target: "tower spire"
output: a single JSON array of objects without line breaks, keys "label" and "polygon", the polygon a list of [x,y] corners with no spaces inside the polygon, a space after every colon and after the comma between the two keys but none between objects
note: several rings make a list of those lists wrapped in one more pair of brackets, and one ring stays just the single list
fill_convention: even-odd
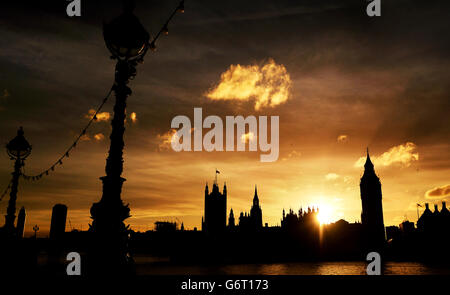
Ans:
[{"label": "tower spire", "polygon": [[255,184],[255,191],[253,201],[253,205],[255,206],[259,206],[259,199],[257,193],[257,187]]},{"label": "tower spire", "polygon": [[373,170],[374,168],[374,166],[370,158],[369,151],[368,147],[367,146],[366,151],[367,155],[365,165],[364,163],[365,170]]}]

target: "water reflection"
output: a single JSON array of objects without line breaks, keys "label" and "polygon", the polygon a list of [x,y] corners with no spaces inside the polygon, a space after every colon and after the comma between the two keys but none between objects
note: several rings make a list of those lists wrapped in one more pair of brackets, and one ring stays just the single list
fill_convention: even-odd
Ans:
[{"label": "water reflection", "polygon": [[225,266],[224,268],[227,274],[234,274],[243,275],[247,274],[262,275],[365,275],[365,264],[361,262],[321,262],[319,263],[291,263],[273,264],[247,265],[239,265]]},{"label": "water reflection", "polygon": [[[165,262],[149,263],[149,259],[136,257],[137,274],[140,275],[366,275],[366,264],[363,262],[346,262],[288,263],[258,264],[238,264],[232,265],[210,266],[174,265]],[[439,267],[431,266],[416,262],[387,262],[383,268],[383,274],[388,275],[450,275],[450,267]]]}]

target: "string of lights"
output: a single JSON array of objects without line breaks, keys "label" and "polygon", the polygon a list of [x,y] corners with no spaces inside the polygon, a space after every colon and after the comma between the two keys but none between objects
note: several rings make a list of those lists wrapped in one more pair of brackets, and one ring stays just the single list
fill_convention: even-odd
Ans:
[{"label": "string of lights", "polygon": [[48,169],[44,170],[40,173],[35,175],[26,175],[23,170],[20,175],[26,180],[33,180],[31,181],[40,180],[44,176],[48,176],[50,172],[54,171],[56,166],[63,164],[63,158],[69,158],[71,151],[75,148],[82,137],[86,134],[87,130],[93,122],[97,120],[97,115],[101,110],[109,98],[113,90],[112,86],[108,93],[100,105],[97,109],[88,123],[73,143],[62,155],[62,156],[57,159]]},{"label": "string of lights", "polygon": [[[69,158],[70,153],[77,145],[81,138],[85,135],[87,130],[91,126],[92,122],[97,120],[97,115],[100,111],[110,96],[114,88],[111,88],[109,92],[103,101],[94,114],[92,118],[76,139],[73,144],[69,146],[69,147],[62,156],[57,159],[56,162],[47,169],[38,174],[34,175],[26,175],[22,169],[21,175],[24,179],[33,181],[40,180],[43,176],[47,176],[54,171],[56,166],[63,164],[63,158]],[[148,48],[155,52],[156,48],[156,41],[163,32],[167,36],[169,32],[168,27],[169,23],[177,12],[184,13],[184,0],[182,0],[164,24],[157,34],[149,44]],[[10,189],[10,184],[5,193]]]},{"label": "string of lights", "polygon": [[11,187],[12,183],[12,180],[11,180],[8,185],[7,187],[1,195],[0,198],[0,202],[4,197],[5,196],[6,196]]},{"label": "string of lights", "polygon": [[172,13],[168,19],[162,27],[157,34],[149,44],[149,48],[153,51],[156,51],[156,42],[160,35],[163,33],[166,35],[170,34],[169,33],[168,26],[169,23],[177,12],[184,13],[184,0],[182,0],[177,7]]}]

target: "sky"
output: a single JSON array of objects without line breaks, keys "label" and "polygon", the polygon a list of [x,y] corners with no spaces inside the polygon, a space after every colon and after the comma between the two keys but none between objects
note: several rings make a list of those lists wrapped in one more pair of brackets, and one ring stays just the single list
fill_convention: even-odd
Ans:
[{"label": "sky", "polygon": [[[450,39],[447,1],[382,1],[382,16],[369,18],[365,13],[367,2],[362,0],[322,1],[202,1],[188,0],[185,4],[185,14],[176,14],[169,26],[169,35],[158,38],[156,51],[147,53],[144,64],[138,65],[136,78],[129,83],[133,93],[128,99],[125,139],[123,200],[130,205],[132,216],[125,221],[132,229],[142,231],[152,229],[155,221],[182,221],[187,229],[200,228],[203,211],[205,182],[212,183],[217,168],[220,188],[226,182],[228,190],[228,207],[236,213],[250,210],[255,184],[258,189],[264,223],[279,225],[283,209],[297,211],[300,207],[317,206],[327,212],[329,222],[343,219],[351,222],[360,221],[361,205],[359,187],[367,146],[382,184],[384,217],[385,225],[397,225],[405,219],[417,221],[417,203],[439,204],[450,199],[450,115]],[[113,84],[115,63],[111,58],[102,38],[102,24],[121,14],[121,1],[82,1],[82,16],[69,18],[66,14],[67,1],[2,1],[0,9],[0,141],[5,144],[14,137],[19,126],[23,126],[26,138],[34,147],[24,166],[26,174],[36,174],[50,167],[74,141]],[[114,100],[113,96],[105,106],[101,115],[67,159],[48,176],[34,182],[20,179],[17,208],[24,206],[27,212],[26,232],[31,234],[33,225],[39,224],[41,236],[48,235],[52,207],[59,202],[69,207],[67,229],[87,229],[90,222],[89,208],[101,198],[101,180],[109,145],[110,125]],[[225,116],[279,116],[279,158],[273,162],[260,162],[261,151],[172,151],[171,122],[175,116],[184,115],[194,120],[194,108],[202,108],[203,116],[215,115],[225,120]],[[153,37],[179,2],[170,0],[136,1],[135,14]],[[0,153],[0,191],[8,185],[14,165],[5,152]],[[0,202],[0,210],[4,216],[9,195]]]}]

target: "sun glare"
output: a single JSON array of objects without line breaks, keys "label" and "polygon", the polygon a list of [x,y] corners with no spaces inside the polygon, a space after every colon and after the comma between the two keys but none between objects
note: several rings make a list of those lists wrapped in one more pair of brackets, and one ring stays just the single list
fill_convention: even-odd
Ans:
[{"label": "sun glare", "polygon": [[328,224],[332,222],[333,221],[332,216],[332,212],[331,208],[326,205],[319,205],[319,212],[317,216],[317,219],[320,224]]}]

